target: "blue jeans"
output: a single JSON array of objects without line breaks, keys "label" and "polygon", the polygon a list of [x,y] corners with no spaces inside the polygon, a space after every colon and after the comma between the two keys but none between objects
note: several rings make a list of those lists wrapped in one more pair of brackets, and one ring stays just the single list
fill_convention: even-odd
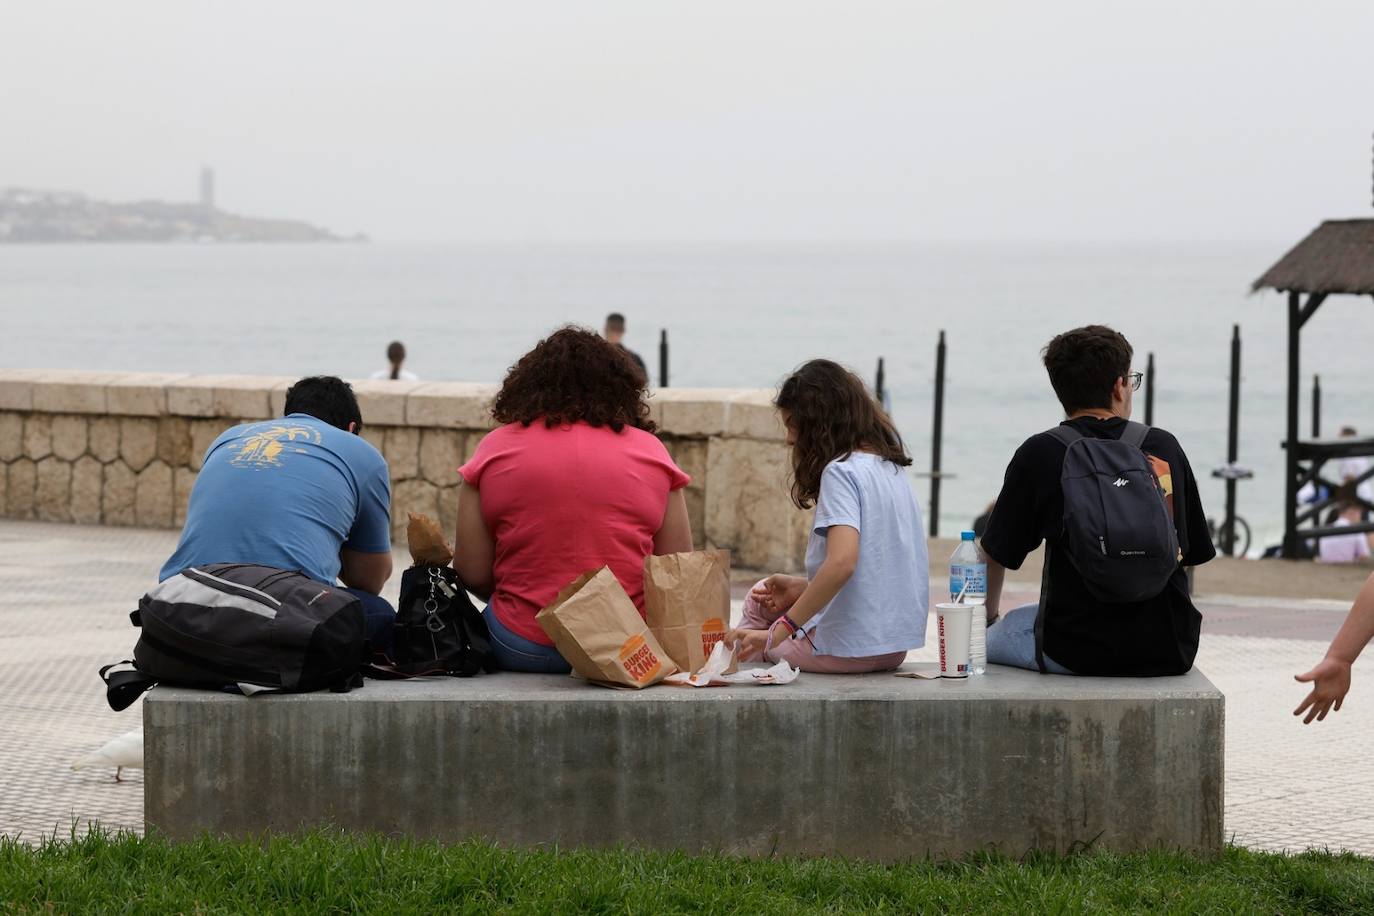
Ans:
[{"label": "blue jeans", "polygon": [[392,648],[394,635],[393,627],[396,619],[396,612],[387,600],[381,597],[359,589],[346,587],[343,590],[357,597],[361,600],[365,618],[366,636],[373,650],[385,652]]},{"label": "blue jeans", "polygon": [[538,644],[512,632],[500,622],[496,614],[488,607],[483,614],[490,634],[492,648],[501,669],[520,672],[567,674],[572,668],[555,647]]},{"label": "blue jeans", "polygon": [[[1032,604],[1018,607],[1004,614],[998,622],[988,628],[986,632],[986,655],[988,663],[1039,671],[1035,656],[1035,622],[1039,605]],[[1044,654],[1045,668],[1052,674],[1069,675],[1073,673]]]}]

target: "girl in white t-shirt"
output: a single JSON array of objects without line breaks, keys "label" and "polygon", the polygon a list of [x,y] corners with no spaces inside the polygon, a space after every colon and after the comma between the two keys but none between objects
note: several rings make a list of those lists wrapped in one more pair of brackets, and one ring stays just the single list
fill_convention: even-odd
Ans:
[{"label": "girl in white t-shirt", "polygon": [[775,401],[792,447],[792,497],[799,509],[816,508],[806,556],[807,578],[775,574],[756,584],[746,600],[742,622],[727,638],[740,646],[742,659],[783,660],[808,672],[849,673],[889,670],[901,664],[908,650],[923,646],[929,594],[927,554],[921,517],[905,468],[912,464],[893,425],[855,374],[828,360],[812,360],[786,379]]}]

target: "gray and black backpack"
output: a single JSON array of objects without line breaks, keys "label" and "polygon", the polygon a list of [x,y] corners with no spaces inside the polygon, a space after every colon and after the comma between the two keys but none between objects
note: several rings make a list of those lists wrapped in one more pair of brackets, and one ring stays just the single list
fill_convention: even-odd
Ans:
[{"label": "gray and black backpack", "polygon": [[366,661],[364,612],[358,598],[340,588],[313,580],[300,572],[250,564],[215,564],[188,568],[162,582],[142,597],[130,620],[143,630],[134,648],[133,669],[109,673],[113,665],[101,669],[111,707],[120,711],[156,683],[253,693],[263,691],[303,692],[325,689],[343,691],[362,685],[360,670]]},{"label": "gray and black backpack", "polygon": [[1165,493],[1142,447],[1150,427],[1129,421],[1120,439],[1088,438],[1069,426],[1058,426],[1048,432],[1067,446],[1060,479],[1063,496],[1063,536],[1060,545],[1093,597],[1109,604],[1144,601],[1161,593],[1178,565],[1179,549],[1177,533],[1165,501]]}]

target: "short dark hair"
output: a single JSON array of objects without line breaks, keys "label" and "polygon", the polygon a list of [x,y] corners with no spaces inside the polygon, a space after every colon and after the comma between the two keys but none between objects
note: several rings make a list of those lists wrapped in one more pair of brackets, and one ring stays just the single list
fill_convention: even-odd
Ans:
[{"label": "short dark hair", "polygon": [[612,312],[606,317],[605,324],[605,328],[623,331],[625,328],[626,320],[623,314],[616,312]]},{"label": "short dark hair", "polygon": [[287,392],[285,402],[285,414],[303,413],[347,432],[350,423],[357,424],[354,432],[361,431],[362,420],[356,396],[348,383],[339,378],[331,376],[315,376],[300,379]]},{"label": "short dark hair", "polygon": [[1113,386],[1116,380],[1125,377],[1130,371],[1133,349],[1125,337],[1111,328],[1100,325],[1089,325],[1059,334],[1044,347],[1042,355],[1053,388],[1066,413],[1071,414],[1080,410],[1111,407]]},{"label": "short dark hair", "polygon": [[608,427],[617,433],[628,426],[654,433],[656,426],[650,418],[645,379],[624,350],[587,329],[565,326],[539,342],[509,370],[491,407],[493,416],[501,424],[519,423],[527,427],[536,421],[550,427],[582,421],[594,427]]}]

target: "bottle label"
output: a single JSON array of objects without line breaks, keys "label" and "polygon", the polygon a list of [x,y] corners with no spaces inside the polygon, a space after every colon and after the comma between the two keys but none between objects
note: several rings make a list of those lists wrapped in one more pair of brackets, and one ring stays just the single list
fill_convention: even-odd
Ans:
[{"label": "bottle label", "polygon": [[976,564],[956,564],[951,566],[950,581],[951,600],[957,600],[960,594],[985,596],[987,592],[987,579],[986,564],[978,563]]}]

